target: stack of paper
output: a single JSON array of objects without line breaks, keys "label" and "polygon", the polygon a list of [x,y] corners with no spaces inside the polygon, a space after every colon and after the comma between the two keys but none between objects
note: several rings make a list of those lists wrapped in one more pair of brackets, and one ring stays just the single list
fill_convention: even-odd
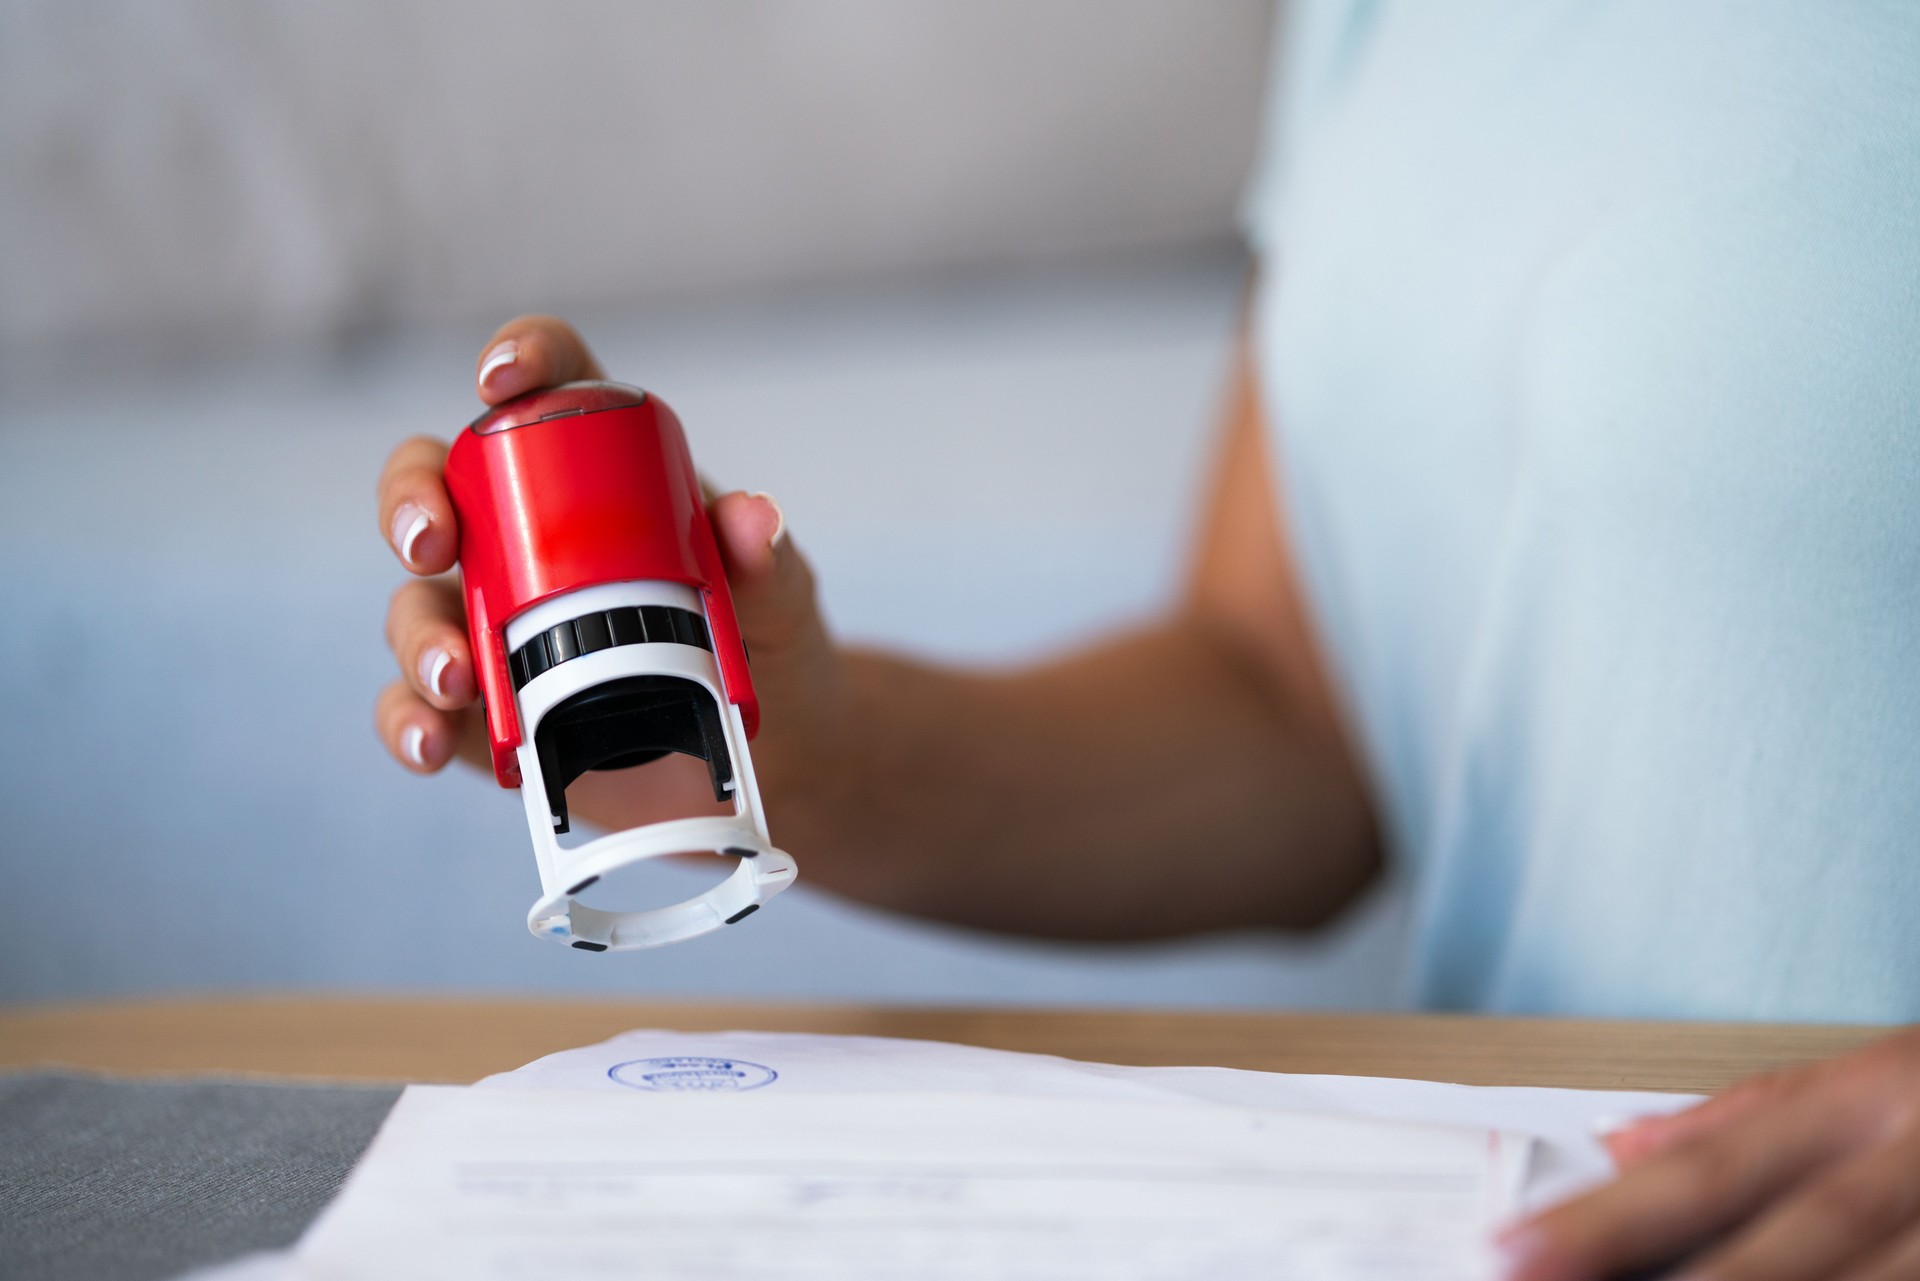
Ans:
[{"label": "stack of paper", "polygon": [[1684,1097],[1547,1090],[1484,1090],[1419,1082],[1292,1076],[1203,1068],[1132,1069],[931,1043],[767,1034],[635,1032],[466,1087],[409,1088],[339,1196],[291,1255],[257,1264],[259,1278],[683,1277],[714,1281],[766,1278],[1189,1278],[1460,1279],[1490,1276],[1489,1231],[1525,1205],[1605,1174],[1604,1158],[1589,1135],[1594,1118],[1674,1108]]}]

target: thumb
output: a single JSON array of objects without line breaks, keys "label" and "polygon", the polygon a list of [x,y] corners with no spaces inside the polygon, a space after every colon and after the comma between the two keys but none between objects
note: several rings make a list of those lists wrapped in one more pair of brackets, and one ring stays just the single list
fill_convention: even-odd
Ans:
[{"label": "thumb", "polygon": [[787,535],[784,516],[778,503],[768,494],[735,491],[713,498],[709,511],[726,570],[740,628],[750,654],[756,687],[762,687],[764,696],[783,704],[804,703],[827,693],[834,671],[834,651],[816,602],[815,580],[809,564]]}]

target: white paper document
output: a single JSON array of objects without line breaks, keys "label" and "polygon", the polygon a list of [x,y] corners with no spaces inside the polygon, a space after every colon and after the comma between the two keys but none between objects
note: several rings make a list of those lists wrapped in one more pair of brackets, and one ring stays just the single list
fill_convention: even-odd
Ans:
[{"label": "white paper document", "polygon": [[255,1258],[205,1281],[331,1281],[353,1277],[786,1279],[881,1278],[1153,1279],[1262,1277],[1335,1281],[1447,1281],[1492,1275],[1485,1244],[1497,1223],[1606,1177],[1610,1165],[1593,1132],[1596,1121],[1672,1110],[1694,1101],[1684,1095],[1466,1086],[1375,1078],[1288,1075],[1203,1067],[1136,1068],[930,1042],[772,1033],[635,1031],[488,1078],[473,1087],[411,1087],[340,1194],[290,1254]]},{"label": "white paper document", "polygon": [[1490,1275],[1486,1229],[1511,1207],[1525,1143],[1493,1131],[1303,1115],[1218,1105],[945,1093],[807,1094],[688,1092],[646,1099],[598,1092],[409,1088],[358,1169],[297,1250],[295,1276],[323,1281],[383,1274],[423,1278],[698,1278],[702,1281],[1036,1278],[1084,1279],[1299,1278],[1305,1281],[1474,1281]]},{"label": "white paper document", "polygon": [[480,1081],[475,1088],[583,1089],[630,1095],[696,1091],[750,1091],[758,1093],[870,1093],[936,1090],[1033,1096],[1200,1103],[1501,1130],[1531,1135],[1536,1141],[1519,1195],[1526,1209],[1551,1203],[1608,1177],[1612,1164],[1595,1136],[1596,1123],[1677,1110],[1700,1100],[1695,1095],[1528,1087],[1480,1087],[1391,1078],[1287,1074],[1209,1067],[1133,1067],[935,1042],[885,1038],[735,1031],[715,1034],[638,1029],[597,1044],[558,1053]]}]

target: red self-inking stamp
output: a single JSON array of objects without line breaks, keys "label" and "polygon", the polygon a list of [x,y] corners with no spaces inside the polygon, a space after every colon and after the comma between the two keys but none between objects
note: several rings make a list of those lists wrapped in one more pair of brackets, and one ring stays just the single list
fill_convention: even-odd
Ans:
[{"label": "red self-inking stamp", "polygon": [[[759,712],[727,582],[682,428],[668,405],[639,389],[608,382],[575,382],[523,395],[489,410],[460,434],[448,456],[444,475],[460,521],[460,554],[469,627],[497,779],[523,795],[543,889],[528,918],[531,931],[591,951],[648,947],[684,940],[739,921],[794,880],[795,862],[770,842],[748,749]],[[733,814],[675,819],[623,830],[570,846],[566,788],[587,771],[641,765],[673,751],[705,760],[716,800],[732,802]],[[614,912],[588,907],[574,897],[616,869],[663,856],[701,851],[737,856],[738,866],[724,882],[697,898],[654,911]]]}]

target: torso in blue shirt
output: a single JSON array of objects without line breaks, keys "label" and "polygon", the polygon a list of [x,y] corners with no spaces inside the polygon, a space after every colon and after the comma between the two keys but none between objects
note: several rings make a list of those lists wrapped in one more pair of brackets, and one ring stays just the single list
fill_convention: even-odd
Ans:
[{"label": "torso in blue shirt", "polygon": [[1287,33],[1272,156],[1249,208],[1265,271],[1255,326],[1291,535],[1399,851],[1419,885],[1414,984],[1430,1005],[1593,1014],[1855,1020],[1920,1019],[1920,4],[1330,3],[1302,0]]}]

